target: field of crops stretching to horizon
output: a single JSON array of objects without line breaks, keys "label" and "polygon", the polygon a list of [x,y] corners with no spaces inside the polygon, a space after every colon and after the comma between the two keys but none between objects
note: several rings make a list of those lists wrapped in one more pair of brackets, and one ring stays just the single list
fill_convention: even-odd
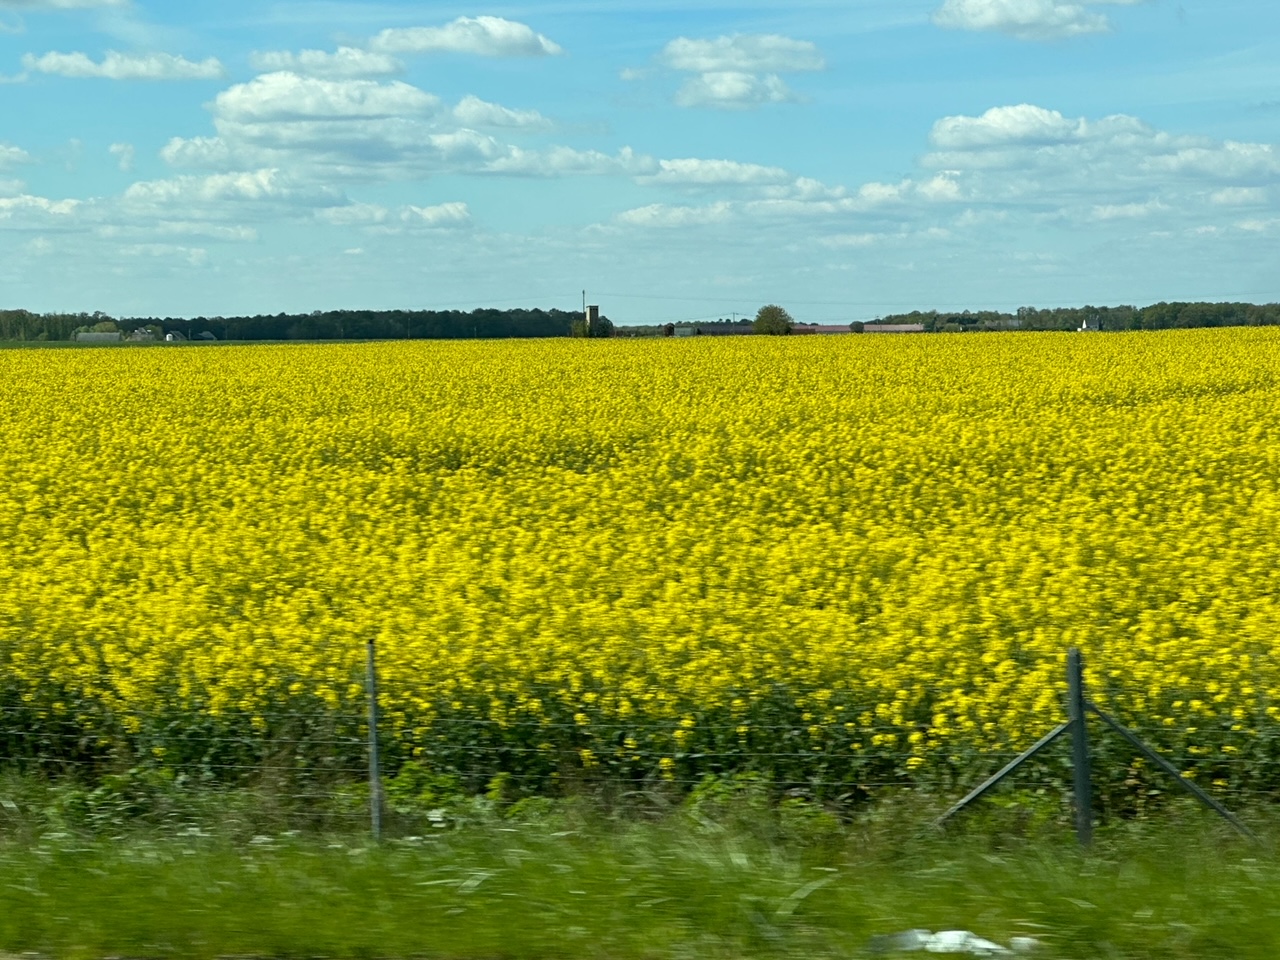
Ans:
[{"label": "field of crops stretching to horizon", "polygon": [[1280,330],[1241,329],[1129,334],[405,343],[2,352],[0,362],[0,743],[11,757],[202,767],[209,776],[261,762],[283,743],[320,756],[360,732],[365,641],[378,640],[388,754],[478,782],[504,772],[534,791],[601,777],[686,784],[710,772],[753,771],[781,782],[859,785],[967,780],[986,758],[1023,747],[1063,719],[1063,661],[1069,645],[1086,652],[1095,698],[1221,791],[1280,789]]}]

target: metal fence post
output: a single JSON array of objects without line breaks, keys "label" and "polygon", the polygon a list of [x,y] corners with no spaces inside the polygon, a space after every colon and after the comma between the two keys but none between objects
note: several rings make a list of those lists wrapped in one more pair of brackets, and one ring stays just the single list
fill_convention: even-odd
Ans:
[{"label": "metal fence post", "polygon": [[1074,787],[1076,830],[1080,844],[1085,847],[1090,846],[1092,841],[1091,774],[1082,658],[1078,648],[1070,648],[1068,655],[1069,716],[1072,733],[1072,759]]},{"label": "metal fence post", "polygon": [[366,682],[368,698],[368,736],[370,804],[371,830],[374,841],[379,843],[382,833],[382,795],[379,762],[378,711],[378,689],[376,663],[375,640],[369,639],[367,644]]}]

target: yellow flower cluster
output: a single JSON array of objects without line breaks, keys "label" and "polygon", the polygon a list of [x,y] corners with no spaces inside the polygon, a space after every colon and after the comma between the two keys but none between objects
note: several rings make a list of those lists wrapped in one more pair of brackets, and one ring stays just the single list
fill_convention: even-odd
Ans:
[{"label": "yellow flower cluster", "polygon": [[755,765],[823,775],[922,774],[985,752],[1019,749],[1062,719],[1066,648],[1085,650],[1094,696],[1180,757],[1201,756],[1225,780],[1267,761],[1280,698],[1280,331],[1247,329],[1110,335],[869,336],[627,341],[454,342],[0,352],[0,728],[154,743],[246,729],[277,737],[318,735],[324,715],[359,717],[366,640],[378,640],[384,714],[395,744],[429,759],[456,746],[498,770],[626,769],[666,776]]}]

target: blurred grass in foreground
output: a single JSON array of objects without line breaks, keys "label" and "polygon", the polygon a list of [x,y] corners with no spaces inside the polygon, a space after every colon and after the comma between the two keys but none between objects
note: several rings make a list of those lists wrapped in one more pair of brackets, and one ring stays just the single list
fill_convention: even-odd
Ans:
[{"label": "blurred grass in foreground", "polygon": [[422,836],[398,836],[375,848],[360,831],[251,833],[271,821],[248,818],[251,802],[227,803],[223,819],[161,823],[138,820],[69,828],[30,808],[33,786],[0,782],[0,950],[70,958],[267,956],[276,957],[586,958],[855,957],[867,955],[870,938],[913,928],[968,929],[998,942],[1029,935],[1042,941],[1041,958],[1274,958],[1280,945],[1280,865],[1272,838],[1280,835],[1280,817],[1256,810],[1250,819],[1265,841],[1248,845],[1200,810],[1173,802],[1154,821],[1106,824],[1093,851],[1082,854],[1059,816],[1031,816],[1016,806],[984,808],[945,836],[925,826],[929,812],[910,800],[879,805],[847,824],[813,807],[762,804],[750,796],[718,797],[665,811],[604,812],[599,805],[540,802],[509,807],[481,798],[441,819]]}]

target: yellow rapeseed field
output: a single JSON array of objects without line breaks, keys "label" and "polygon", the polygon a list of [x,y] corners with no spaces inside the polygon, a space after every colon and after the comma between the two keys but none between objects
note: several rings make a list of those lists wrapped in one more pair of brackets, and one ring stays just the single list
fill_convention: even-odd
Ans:
[{"label": "yellow rapeseed field", "polygon": [[2,351],[0,364],[0,742],[82,755],[123,750],[190,759],[210,742],[250,744],[358,732],[366,640],[377,639],[390,747],[431,764],[539,777],[609,773],[686,780],[711,770],[759,769],[788,779],[907,780],[964,769],[973,759],[1023,747],[1062,719],[1066,648],[1085,650],[1094,696],[1209,783],[1279,783],[1274,733],[1280,700],[1280,330],[1243,329],[1102,335],[863,336],[632,341],[457,342]]}]

